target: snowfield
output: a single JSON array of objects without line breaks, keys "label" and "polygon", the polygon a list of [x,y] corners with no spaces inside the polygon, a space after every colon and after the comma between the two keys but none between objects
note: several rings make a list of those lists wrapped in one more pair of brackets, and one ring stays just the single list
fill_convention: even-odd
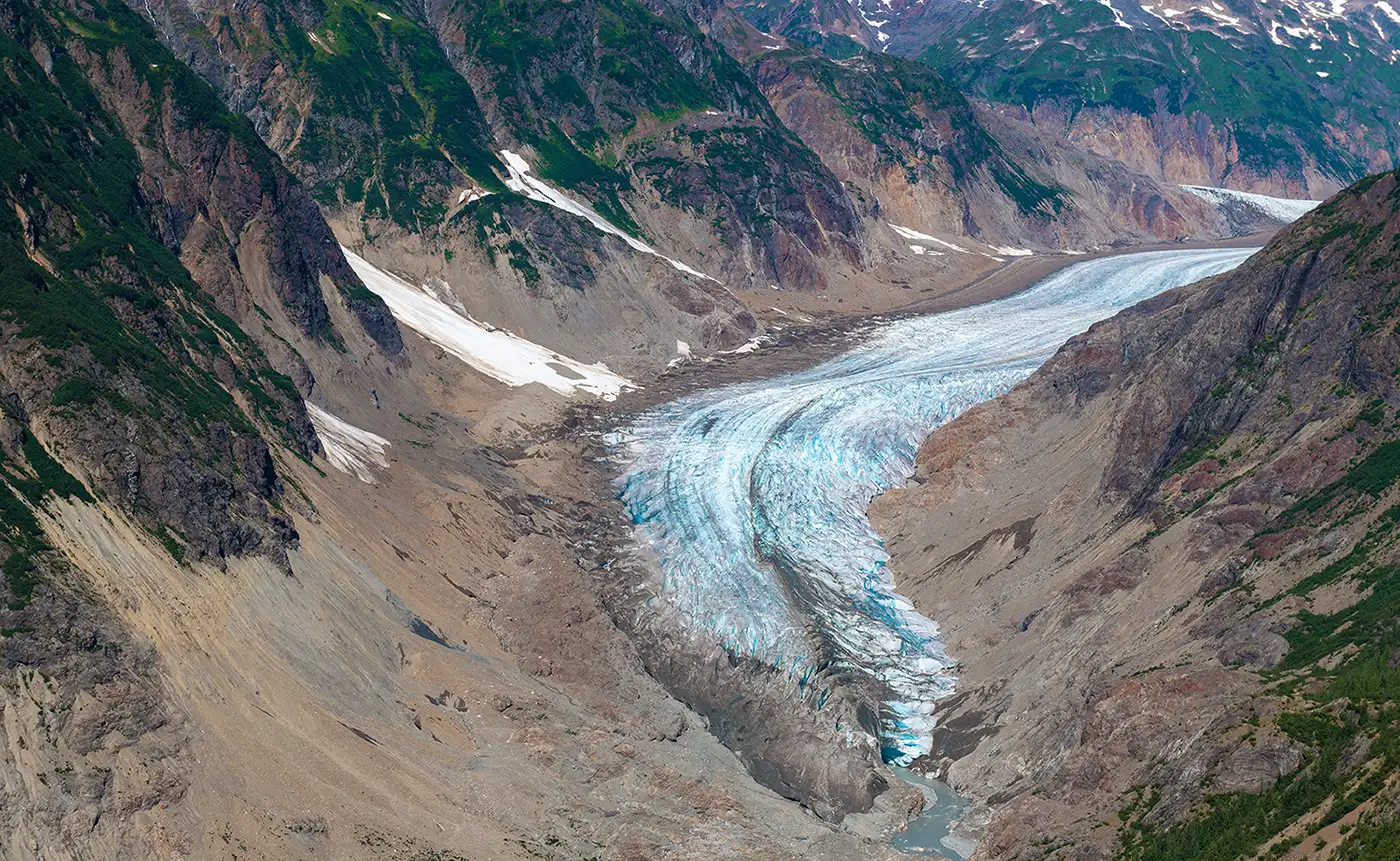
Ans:
[{"label": "snowfield", "polygon": [[385,453],[390,445],[389,441],[373,433],[353,425],[310,402],[305,402],[306,410],[330,464],[339,471],[354,476],[364,483],[376,484],[373,468],[387,468],[389,464]]},{"label": "snowfield", "polygon": [[624,389],[634,387],[630,380],[612,372],[602,363],[587,365],[508,332],[490,327],[458,311],[439,299],[399,278],[376,267],[342,246],[346,259],[368,288],[383,299],[396,319],[480,372],[510,386],[538,383],[560,394],[571,395],[581,391],[611,401]]}]

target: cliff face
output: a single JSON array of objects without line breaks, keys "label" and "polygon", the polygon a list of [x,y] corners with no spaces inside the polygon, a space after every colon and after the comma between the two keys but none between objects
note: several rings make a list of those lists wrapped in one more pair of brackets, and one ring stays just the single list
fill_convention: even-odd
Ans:
[{"label": "cliff face", "polygon": [[1019,107],[1056,132],[1153,176],[1177,183],[1216,185],[1283,196],[1322,198],[1366,173],[1391,167],[1395,153],[1393,95],[1400,82],[1393,60],[1395,25],[1383,5],[1358,3],[1326,8],[1300,3],[1231,2],[1228,6],[1191,2],[1117,6],[1073,0],[1042,5],[1012,1],[982,5],[899,3],[890,15],[891,51],[920,55],[991,102]]},{"label": "cliff face", "polygon": [[849,21],[828,13],[828,2],[763,2],[735,3],[736,8],[758,26],[836,54],[849,54],[857,43],[873,51],[920,58],[974,98],[998,110],[1014,112],[1036,129],[1044,144],[1065,140],[1162,183],[1215,185],[1285,197],[1322,199],[1366,173],[1393,167],[1396,149],[1394,99],[1400,80],[1394,60],[1396,23],[1387,4],[1360,2],[1327,7],[1304,3],[1208,3],[1183,0],[1138,5],[1061,0],[1050,2],[929,3],[895,0],[877,5],[851,0]]},{"label": "cliff face", "polygon": [[1226,845],[1230,855],[1289,840],[1330,845],[1344,839],[1337,825],[1378,810],[1366,834],[1385,828],[1392,799],[1381,790],[1393,769],[1393,632],[1388,621],[1397,549],[1390,525],[1395,497],[1399,286],[1394,254],[1400,226],[1400,177],[1386,173],[1355,185],[1285,232],[1236,271],[1144,302],[1072,340],[1026,384],[941,429],[924,445],[915,482],[876,503],[875,522],[889,538],[897,587],[943,627],[963,669],[958,695],[943,708],[940,768],[977,798],[989,820],[986,857],[1013,857],[1034,834],[1059,834],[1078,851],[1146,858],[1195,858]]},{"label": "cliff face", "polygon": [[[442,282],[459,309],[586,361],[604,361],[629,373],[653,370],[674,358],[677,340],[707,351],[735,348],[756,334],[773,288],[801,293],[793,308],[859,301],[866,310],[879,310],[881,292],[897,298],[911,277],[956,282],[977,276],[967,261],[908,264],[908,249],[886,222],[1006,247],[1064,248],[1218,235],[1223,227],[1213,211],[1138,168],[1066,143],[1062,135],[1006,126],[1006,141],[947,83],[921,63],[864,53],[855,42],[812,42],[843,60],[758,31],[721,3],[620,0],[494,4],[461,0],[374,7],[356,3],[128,1],[171,51],[212,85],[231,109],[247,117],[321,207],[340,241],[417,284]],[[608,221],[615,235],[597,235],[523,186],[522,170]],[[627,246],[638,241],[709,277],[679,275]],[[869,30],[848,4],[835,3],[826,12],[841,14]]]},{"label": "cliff face", "polygon": [[344,351],[399,357],[402,347],[396,323],[349,269],[312,201],[245,123],[224,110],[208,87],[154,42],[137,18],[120,5],[0,3],[0,152],[0,510],[4,602],[0,614],[6,756],[0,758],[0,831],[15,857],[150,857],[167,854],[181,840],[143,816],[179,805],[189,784],[189,728],[169,699],[158,658],[60,550],[46,511],[58,505],[109,506],[114,516],[128,518],[176,571],[193,564],[217,574],[231,559],[258,557],[285,571],[298,542],[278,456],[312,457],[322,450],[301,401],[315,381],[305,356]]},{"label": "cliff face", "polygon": [[755,78],[783,119],[842,179],[856,188],[871,217],[979,239],[990,244],[1075,249],[1122,242],[1171,241],[1218,232],[1215,215],[1180,189],[1116,161],[973,108],[961,93],[923,64],[884,54],[865,53],[841,61],[796,49],[759,52],[752,57]]},{"label": "cliff face", "polygon": [[[95,486],[133,507],[194,558],[218,558],[262,547],[275,555],[294,533],[284,517],[266,507],[283,493],[263,434],[305,456],[319,450],[296,385],[310,386],[312,377],[288,337],[312,348],[347,338],[333,321],[320,279],[335,290],[330,300],[354,314],[388,347],[401,348],[395,323],[348,269],[314,208],[244,123],[223,111],[205,86],[142,35],[142,24],[118,6],[116,18],[82,4],[47,11],[12,3],[4,17],[8,69],[4,230],[8,318],[3,374],[20,436],[59,445]],[[260,315],[284,328],[279,335]],[[84,25],[104,20],[101,32]]]},{"label": "cliff face", "polygon": [[[637,273],[649,265],[611,239],[572,242],[574,215],[541,206],[525,213],[499,152],[518,152],[533,175],[592,207],[617,228],[733,288],[824,290],[833,272],[866,268],[870,256],[860,221],[842,187],[781,123],[736,63],[675,11],[660,14],[634,2],[508,4],[434,3],[380,12],[348,2],[312,8],[283,3],[192,3],[132,4],[155,21],[161,38],[217,87],[231,107],[247,115],[325,207],[341,238],[417,281],[442,278],[470,312],[586,358],[659,363],[678,338],[713,349],[737,347],[756,327],[739,300],[698,280]],[[590,318],[612,314],[618,297],[653,321],[636,328],[588,331]],[[645,282],[670,282],[659,293]]]},{"label": "cliff face", "polygon": [[[993,245],[1066,248],[1220,235],[1219,218],[1155,171],[1144,171],[1048,132],[970,104],[954,83],[923,63],[879,51],[884,46],[872,37],[852,41],[829,23],[769,20],[767,12],[800,15],[818,8],[809,4],[680,4],[682,8],[746,65],[778,115],[853,193],[859,210],[866,217],[976,238]],[[851,15],[859,22],[854,4],[835,3]]]}]

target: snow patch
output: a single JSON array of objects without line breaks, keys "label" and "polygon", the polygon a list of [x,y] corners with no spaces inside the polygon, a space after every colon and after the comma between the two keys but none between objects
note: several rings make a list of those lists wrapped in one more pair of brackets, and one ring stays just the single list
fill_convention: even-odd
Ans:
[{"label": "snow patch", "polygon": [[387,468],[389,464],[385,452],[390,446],[389,441],[371,432],[353,425],[310,402],[305,402],[306,410],[329,463],[338,470],[369,484],[376,483],[372,468]]},{"label": "snow patch", "polygon": [[371,264],[342,246],[346,259],[368,288],[385,301],[395,318],[478,371],[510,386],[538,383],[560,394],[569,395],[583,391],[611,401],[623,390],[636,387],[631,381],[611,371],[602,363],[587,365],[508,332],[488,326],[456,310],[440,299]]},{"label": "snow patch", "polygon": [[1228,189],[1187,185],[1182,185],[1183,189],[1204,199],[1218,208],[1229,206],[1245,209],[1248,214],[1260,215],[1284,223],[1291,223],[1319,205],[1322,201],[1279,198]]},{"label": "snow patch", "polygon": [[930,249],[922,245],[912,244],[908,246],[914,254],[924,256],[945,256],[943,252]]},{"label": "snow patch", "polygon": [[461,191],[457,199],[457,205],[462,205],[471,203],[491,195],[490,191],[478,188],[468,188]]},{"label": "snow patch", "polygon": [[1241,19],[1227,14],[1222,10],[1205,7],[1198,7],[1198,10],[1209,17],[1231,27],[1239,28]]},{"label": "snow patch", "polygon": [[1112,14],[1116,25],[1131,30],[1135,29],[1131,25],[1127,23],[1121,11],[1116,8],[1110,0],[1096,0],[1102,5],[1108,8]]},{"label": "snow patch", "polygon": [[1015,257],[1032,256],[1035,252],[1030,249],[1017,248],[1013,247],[1004,247],[990,246],[994,252],[1000,255],[1010,257]]},{"label": "snow patch", "polygon": [[666,256],[612,224],[589,205],[573,198],[531,175],[531,166],[520,155],[509,150],[501,150],[501,154],[510,175],[506,182],[508,188],[533,200],[546,204],[584,219],[602,232],[620,238],[636,251],[661,258],[685,274],[719,283],[717,280],[681,262]]},{"label": "snow patch", "polygon": [[887,224],[893,231],[904,239],[932,243],[960,253],[971,253],[969,250],[931,235],[905,227],[893,224]]},{"label": "snow patch", "polygon": [[667,365],[668,368],[673,368],[685,361],[692,359],[692,351],[690,346],[686,341],[676,340],[676,357],[669,361]]},{"label": "snow patch", "polygon": [[731,350],[719,351],[720,355],[742,355],[754,352],[761,348],[762,340],[762,335],[749,340],[744,344],[737,348]]}]

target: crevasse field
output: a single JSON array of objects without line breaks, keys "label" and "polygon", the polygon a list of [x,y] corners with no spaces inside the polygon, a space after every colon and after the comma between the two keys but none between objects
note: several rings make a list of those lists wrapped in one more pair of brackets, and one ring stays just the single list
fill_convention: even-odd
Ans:
[{"label": "crevasse field", "polygon": [[702,392],[645,413],[620,433],[621,499],[661,566],[661,595],[688,624],[717,636],[732,652],[784,668],[819,705],[829,692],[808,683],[817,675],[873,682],[883,701],[880,742],[885,760],[902,765],[929,751],[935,701],[951,693],[956,682],[935,621],[922,616],[897,592],[886,567],[887,555],[865,516],[870,499],[911,476],[917,449],[931,431],[977,403],[1003,393],[1035,370],[1067,339],[1131,304],[1168,289],[1234,268],[1254,249],[1147,252],[1089,261],[1072,266],[1014,296],[975,307],[889,324],[856,349],[803,372]]}]

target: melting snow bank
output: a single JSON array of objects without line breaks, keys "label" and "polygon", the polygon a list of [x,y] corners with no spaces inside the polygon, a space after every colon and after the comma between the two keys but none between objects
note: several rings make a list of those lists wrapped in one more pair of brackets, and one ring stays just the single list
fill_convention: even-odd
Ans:
[{"label": "melting snow bank", "polygon": [[[911,240],[921,243],[932,243],[957,253],[976,254],[1003,262],[1000,258],[984,252],[975,252],[963,247],[914,229],[891,223],[887,225],[898,235],[906,240]],[[991,251],[1002,257],[1032,256],[1035,252],[1029,249],[993,246],[988,245]],[[932,250],[923,244],[909,244],[910,250],[917,255],[927,255],[942,256],[944,252]]]},{"label": "melting snow bank", "polygon": [[634,387],[631,381],[610,371],[603,363],[586,365],[505,331],[488,327],[392,274],[385,272],[342,246],[346,259],[368,288],[383,299],[396,319],[482,373],[511,386],[539,383],[561,394],[570,395],[578,391],[588,392],[606,400],[614,400],[623,389]]},{"label": "melting snow bank", "polygon": [[1288,199],[1226,189],[1188,185],[1181,185],[1183,189],[1202,198],[1222,211],[1232,224],[1243,224],[1263,218],[1287,224],[1296,220],[1319,205],[1322,201]]},{"label": "melting snow bank", "polygon": [[668,257],[612,224],[587,204],[571,197],[531,175],[531,167],[520,155],[509,150],[501,150],[501,155],[510,174],[506,182],[508,188],[531,199],[554,207],[584,219],[602,232],[618,237],[635,250],[664,259],[680,272],[699,278],[719,282],[715,279],[681,262]]},{"label": "melting snow bank", "polygon": [[387,468],[389,464],[385,453],[390,445],[389,441],[371,432],[353,425],[307,401],[305,407],[330,464],[342,472],[353,476],[366,483],[375,484],[372,467]]},{"label": "melting snow bank", "polygon": [[803,372],[698,393],[641,414],[614,439],[614,452],[621,464],[620,496],[658,568],[660,583],[652,612],[672,611],[691,632],[717,638],[737,659],[749,658],[786,671],[797,694],[819,710],[837,683],[878,696],[880,752],[886,761],[904,765],[930,751],[935,701],[953,692],[953,660],[945,654],[938,627],[895,591],[882,543],[865,516],[871,499],[911,476],[918,448],[931,431],[977,403],[1005,392],[1048,358],[1065,340],[1125,307],[1167,289],[1231,269],[1253,252],[1249,248],[1138,253],[1076,264],[1014,296],[975,307],[888,325],[855,350]]}]

